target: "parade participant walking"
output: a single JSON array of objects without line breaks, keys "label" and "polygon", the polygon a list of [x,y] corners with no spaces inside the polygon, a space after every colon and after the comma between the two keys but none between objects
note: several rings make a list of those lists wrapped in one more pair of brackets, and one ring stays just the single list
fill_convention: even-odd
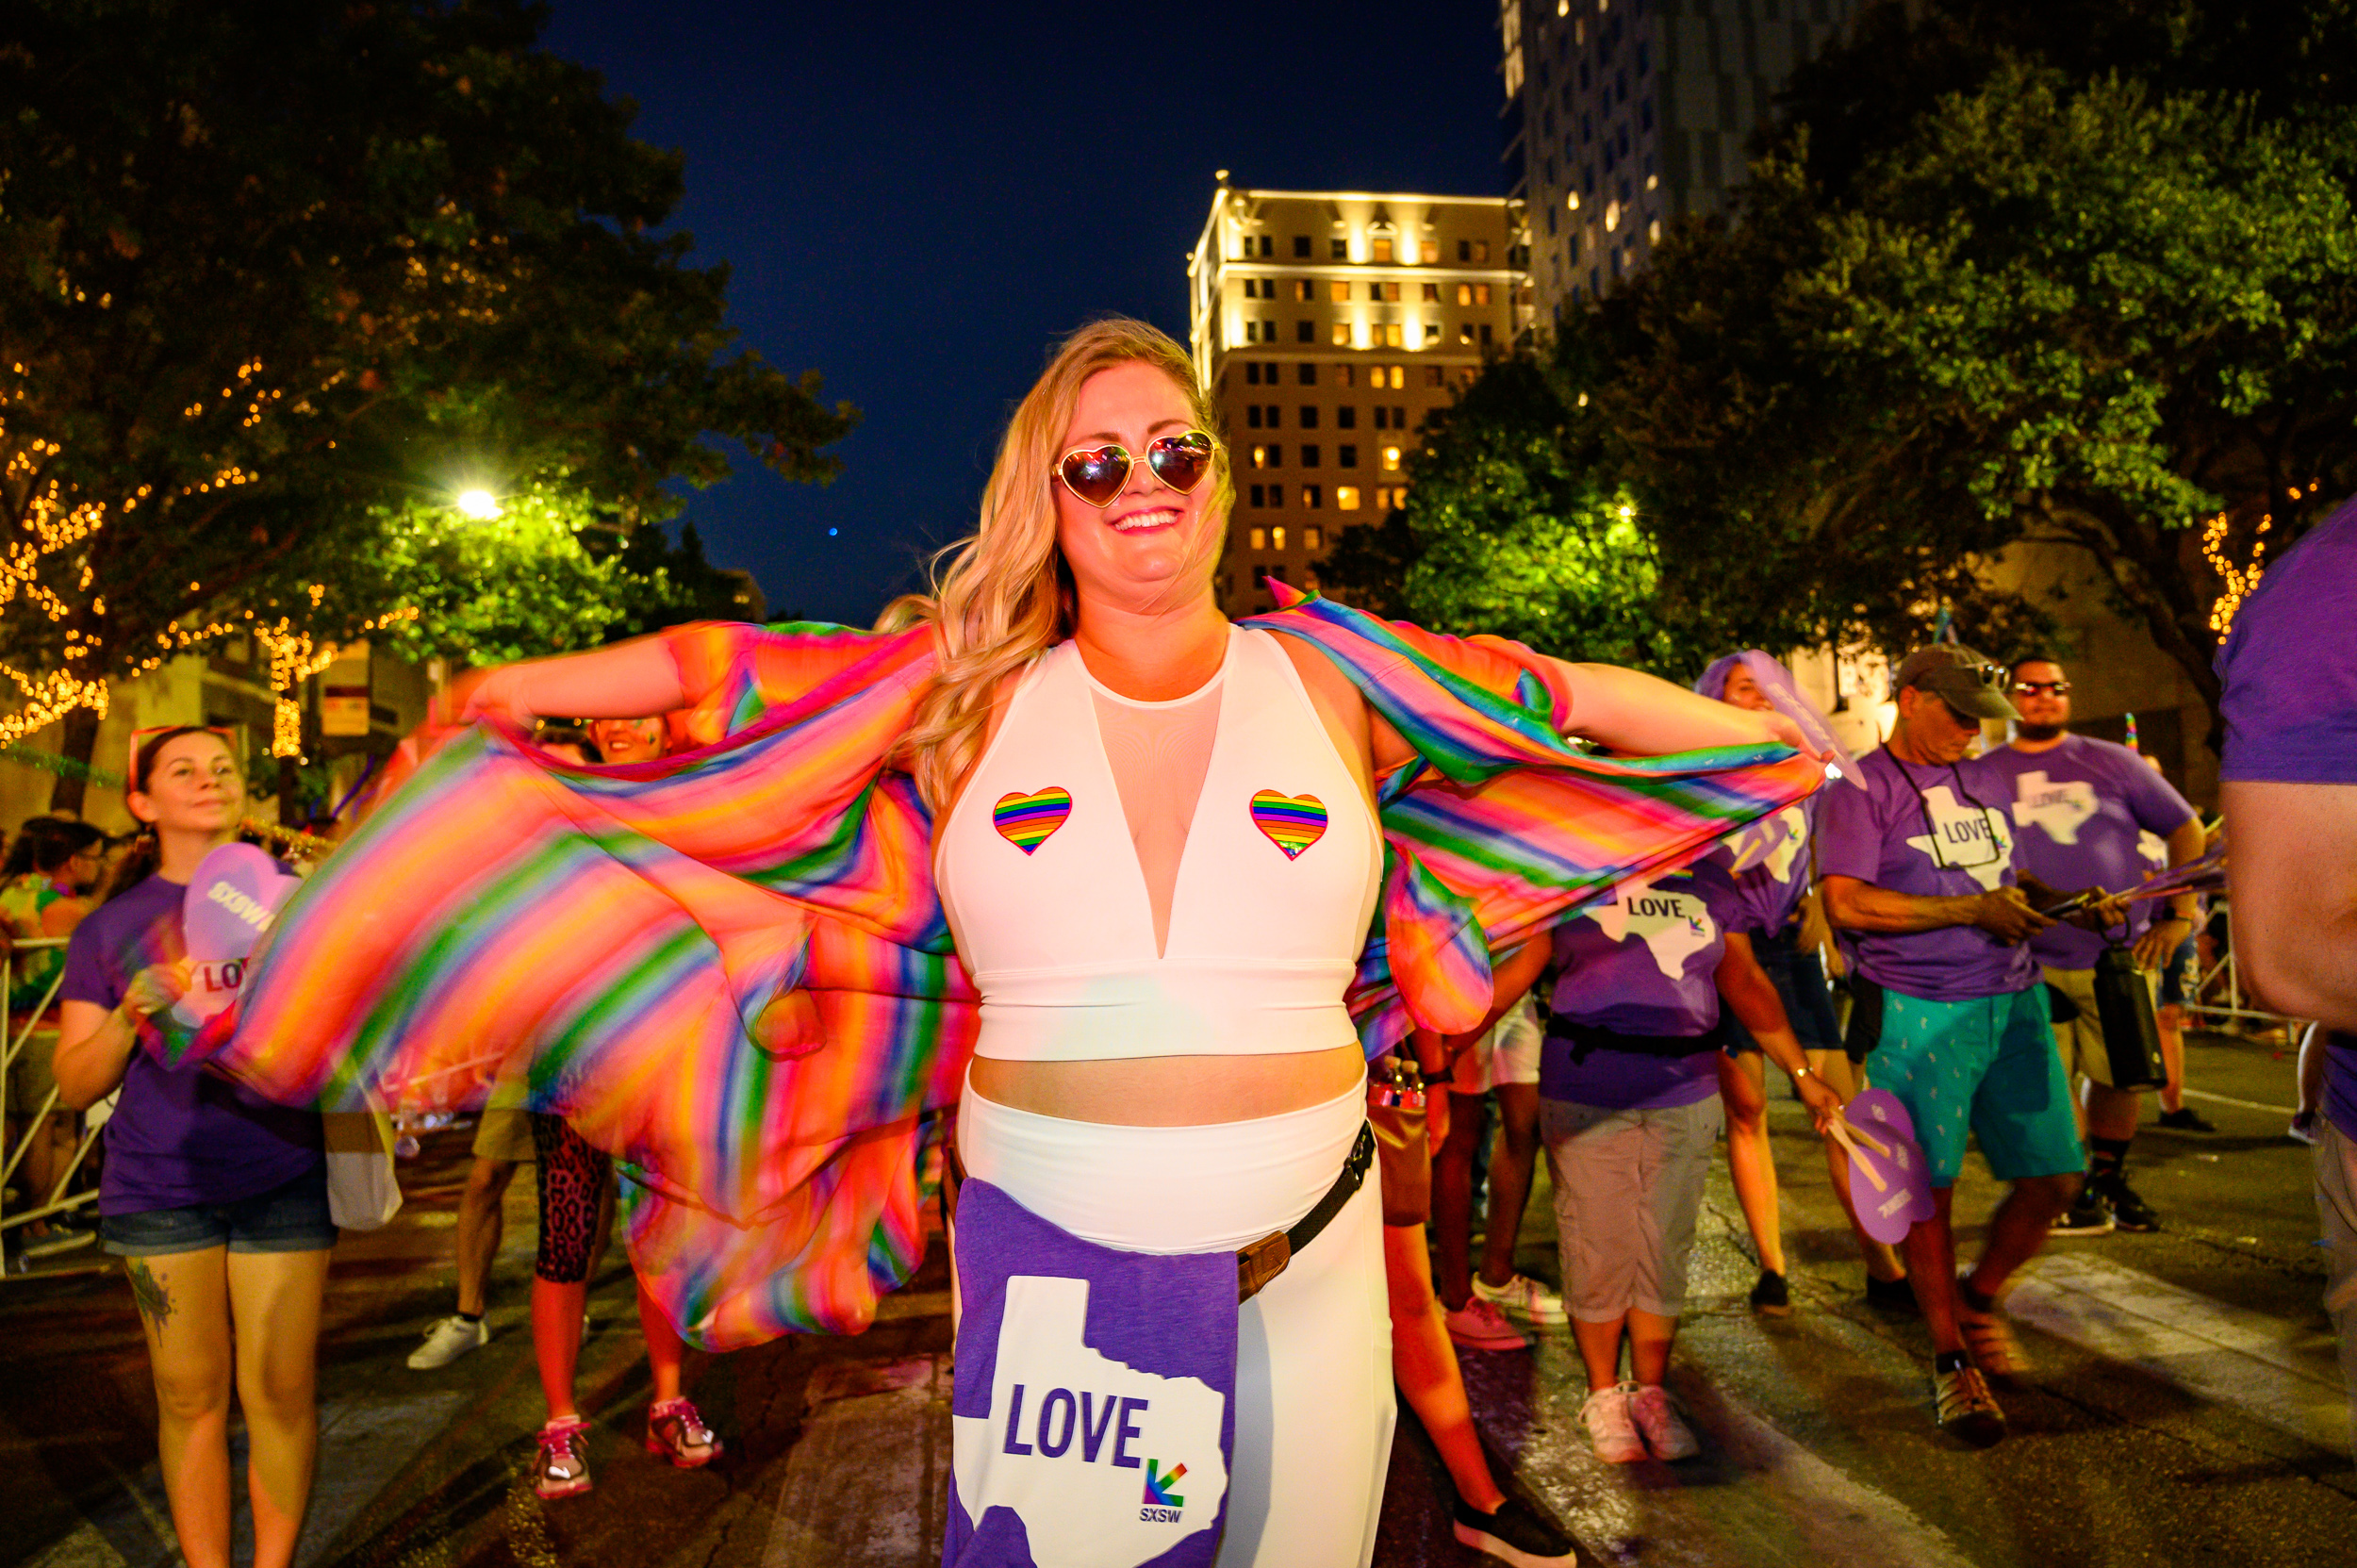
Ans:
[{"label": "parade participant walking", "polygon": [[328,1210],[319,1116],[272,1104],[192,1065],[170,1069],[136,1047],[140,1027],[171,1008],[187,983],[179,939],[186,887],[209,851],[232,841],[245,801],[244,785],[224,739],[205,728],[171,728],[144,738],[135,751],[124,802],[143,830],[106,901],[75,929],[68,950],[56,1071],[62,1098],[77,1109],[122,1089],[107,1129],[100,1202],[104,1247],[123,1259],[145,1332],[158,1407],[159,1459],[175,1536],[190,1568],[228,1568],[231,1539],[229,1419],[233,1386],[245,1423],[255,1568],[285,1568],[292,1560],[310,1490],[317,1444],[316,1345],[329,1251],[338,1236]]},{"label": "parade participant walking", "polygon": [[[1786,1072],[1821,1128],[1843,1101],[1807,1065],[1773,986],[1753,957],[1742,904],[1722,854],[1685,867],[1624,884],[1617,897],[1558,927],[1552,944],[1535,943],[1500,966],[1500,987],[1537,982],[1547,1019],[1540,1084],[1541,1131],[1550,1161],[1566,1304],[1591,1390],[1581,1410],[1597,1455],[1608,1462],[1685,1459],[1699,1449],[1663,1383],[1681,1312],[1704,1179],[1721,1126],[1716,1063],[1723,1044],[1722,1000]],[[1621,1376],[1623,1343],[1628,1346],[1629,1378]]]},{"label": "parade participant walking", "polygon": [[[1990,753],[1983,764],[2012,808],[2016,867],[2051,887],[2125,892],[2150,873],[2138,846],[2147,832],[2165,839],[2170,867],[2200,858],[2206,845],[2199,815],[2139,753],[2123,746],[2070,733],[2070,683],[2058,660],[2036,654],[2012,667],[2009,696],[2021,716],[2012,743]],[[2123,1167],[2139,1118],[2140,1090],[2115,1086],[2098,1009],[2094,966],[2107,945],[2104,935],[2065,922],[2036,934],[2029,945],[2047,983],[2068,999],[2069,1015],[2052,1023],[2067,1074],[2085,1081],[2083,1101],[2091,1157],[2086,1182],[2054,1229],[2064,1234],[2155,1230],[2161,1218],[2129,1182]],[[2152,902],[2131,903],[2126,932],[2139,968],[2156,973],[2194,932],[2194,894],[2174,895],[2165,918],[2154,922]]]},{"label": "parade participant walking", "polygon": [[[1311,600],[1242,628],[1218,615],[1211,584],[1233,489],[1186,351],[1144,324],[1109,321],[1077,333],[1017,409],[984,498],[982,530],[886,635],[709,627],[493,674],[470,693],[493,725],[445,748],[280,920],[222,1061],[288,1097],[318,1093],[335,1067],[397,1099],[504,1061],[432,1026],[461,991],[551,1070],[534,1098],[646,1176],[625,1190],[634,1253],[691,1336],[719,1346],[800,1325],[856,1329],[915,1260],[915,1164],[931,1109],[956,1096],[965,1180],[954,1219],[960,1319],[948,1561],[980,1565],[1050,1551],[1086,1562],[1365,1563],[1393,1411],[1376,1213],[1364,1177],[1363,1061],[1419,1024],[1458,1033],[1492,1006],[1489,947],[1511,945],[1630,872],[1699,854],[1716,835],[1813,789],[1821,769],[1778,744],[1799,733],[1609,667],[1562,665],[1507,643],[1452,643]],[[516,886],[521,861],[426,866],[408,926],[359,918],[359,878],[493,801],[540,892],[532,911],[632,939],[568,945],[499,905],[456,943],[420,940],[462,884]],[[649,715],[687,705],[716,745],[658,764],[561,779],[505,738],[532,714]],[[305,991],[337,1019],[327,1061],[290,1026]],[[1564,743],[1564,730],[1595,736],[1636,760],[1595,759]],[[372,1035],[367,1021],[398,1005],[409,1030]],[[1690,761],[1650,754],[1698,745],[1732,749]],[[1364,953],[1379,902],[1391,939]]]},{"label": "parade participant walking", "polygon": [[[1810,1068],[1845,1101],[1863,1085],[1857,1064],[1846,1052],[1818,949],[1825,929],[1814,884],[1814,838],[1823,793],[1768,818],[1742,834],[1739,883],[1750,918],[1750,951],[1773,986]],[[1726,1018],[1726,1046],[1717,1065],[1731,1179],[1762,1269],[1748,1302],[1763,1315],[1785,1315],[1791,1306],[1781,1231],[1778,1179],[1768,1134],[1765,1064],[1758,1043],[1734,1015]],[[1824,1150],[1834,1191],[1850,1218],[1866,1265],[1866,1300],[1879,1309],[1916,1311],[1912,1291],[1895,1249],[1858,1230],[1849,1193],[1846,1160],[1838,1145],[1827,1141]],[[1755,712],[1774,712],[1761,679],[1789,684],[1789,674],[1765,652],[1752,650],[1715,660],[1696,685],[1697,692]]]},{"label": "parade participant walking", "polygon": [[2221,797],[2230,842],[2230,882],[2241,973],[2267,1007],[2320,1021],[2302,1051],[2321,1050],[2324,1081],[2311,1136],[2317,1204],[2329,1257],[2325,1304],[2334,1322],[2357,1450],[2357,503],[2347,503],[2270,567],[2257,590],[2243,603],[2217,658],[2225,726]]},{"label": "parade participant walking", "polygon": [[[1542,1033],[1532,1001],[1526,996],[1457,1057],[1446,1079],[1446,1136],[1435,1148],[1432,1183],[1439,1294],[1448,1335],[1462,1349],[1503,1350],[1525,1348],[1529,1341],[1507,1319],[1509,1312],[1535,1326],[1561,1325],[1569,1321],[1559,1295],[1515,1268],[1514,1254],[1539,1151],[1539,1072]],[[1495,1095],[1500,1125],[1490,1164],[1483,1260],[1477,1273],[1471,1264],[1474,1171],[1484,1095]]]},{"label": "parade participant walking", "polygon": [[[1903,1101],[1923,1149],[1937,1213],[1911,1227],[1904,1248],[1910,1279],[1934,1342],[1937,1424],[1975,1444],[2000,1441],[2004,1420],[1985,1378],[2022,1374],[2029,1364],[1996,1302],[2014,1271],[2032,1257],[2077,1193],[2085,1161],[2028,940],[2053,923],[2035,911],[2017,884],[2008,796],[1983,762],[1967,758],[1983,719],[2019,717],[2003,693],[2006,672],[1970,649],[1948,643],[1912,652],[1892,677],[1898,716],[1887,743],[1860,762],[1866,789],[1830,792],[1821,808],[1819,868],[1852,971],[1852,1034],[1868,1049],[1873,1082]],[[1969,1132],[1995,1176],[2014,1185],[1993,1217],[1979,1263],[1958,1282],[1950,1207]]]}]

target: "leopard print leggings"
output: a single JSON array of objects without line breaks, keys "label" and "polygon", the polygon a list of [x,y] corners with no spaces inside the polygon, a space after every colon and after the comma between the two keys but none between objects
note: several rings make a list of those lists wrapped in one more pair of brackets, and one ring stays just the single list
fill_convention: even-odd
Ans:
[{"label": "leopard print leggings", "polygon": [[538,1278],[559,1284],[585,1281],[594,1247],[602,1195],[611,1171],[611,1157],[590,1146],[559,1116],[536,1112],[529,1116],[536,1148],[540,1220],[535,1272]]}]

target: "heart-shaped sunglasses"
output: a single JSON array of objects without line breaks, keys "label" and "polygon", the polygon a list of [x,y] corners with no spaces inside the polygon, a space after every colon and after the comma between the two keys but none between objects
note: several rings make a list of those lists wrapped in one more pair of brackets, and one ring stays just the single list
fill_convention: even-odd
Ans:
[{"label": "heart-shaped sunglasses", "polygon": [[[1100,510],[1108,506],[1124,491],[1137,460],[1128,449],[1116,443],[1092,448],[1077,448],[1062,455],[1053,470],[1068,490],[1084,503]],[[1195,489],[1213,468],[1215,446],[1211,437],[1198,429],[1157,437],[1147,444],[1145,462],[1161,482],[1184,495]]]}]

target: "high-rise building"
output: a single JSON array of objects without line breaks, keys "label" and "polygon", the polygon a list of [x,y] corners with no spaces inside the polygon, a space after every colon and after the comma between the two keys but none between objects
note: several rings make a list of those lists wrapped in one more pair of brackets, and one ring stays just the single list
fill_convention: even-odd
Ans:
[{"label": "high-rise building", "polygon": [[1531,306],[1517,241],[1522,221],[1507,198],[1259,190],[1231,187],[1223,170],[1203,231],[1189,257],[1191,343],[1196,372],[1220,413],[1234,461],[1237,498],[1218,580],[1220,606],[1233,616],[1271,606],[1264,575],[1308,588],[1342,529],[1380,520],[1401,502],[1426,413],[1446,402],[1528,323]]},{"label": "high-rise building", "polygon": [[1552,320],[1565,302],[1591,297],[1640,264],[1672,216],[1712,212],[1746,173],[1748,138],[1772,116],[1774,95],[1799,64],[1816,54],[1861,7],[1862,0],[1501,0],[1499,15],[1508,190],[1527,203],[1531,276],[1540,320]]}]

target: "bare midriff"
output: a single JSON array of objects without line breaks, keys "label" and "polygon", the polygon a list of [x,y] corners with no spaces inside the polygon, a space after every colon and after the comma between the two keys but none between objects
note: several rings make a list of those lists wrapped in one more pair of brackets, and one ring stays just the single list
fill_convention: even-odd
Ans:
[{"label": "bare midriff", "polygon": [[1074,1120],[1127,1126],[1200,1126],[1269,1117],[1325,1103],[1352,1089],[1364,1071],[1364,1054],[1355,1043],[1315,1051],[1245,1056],[1200,1055],[1030,1062],[976,1057],[968,1082],[982,1098],[1013,1109]]}]

